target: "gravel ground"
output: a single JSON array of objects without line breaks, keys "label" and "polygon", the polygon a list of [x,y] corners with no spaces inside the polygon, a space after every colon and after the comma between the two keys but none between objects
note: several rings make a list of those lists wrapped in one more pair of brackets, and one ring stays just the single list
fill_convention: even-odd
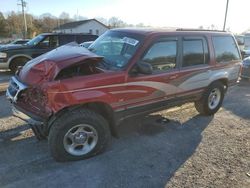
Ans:
[{"label": "gravel ground", "polygon": [[147,187],[151,188],[160,187],[223,187],[250,188],[250,177],[246,174],[250,172],[250,82],[244,82],[229,91],[224,102],[223,107],[214,117],[207,117],[199,116],[192,104],[185,105],[143,117],[125,121],[119,129],[121,134],[120,139],[113,139],[111,145],[105,153],[90,159],[76,162],[58,163],[51,158],[47,146],[47,141],[38,142],[26,124],[20,120],[11,116],[10,107],[4,96],[0,96],[0,187],[79,187],[94,188]]},{"label": "gravel ground", "polygon": [[8,85],[9,80],[12,75],[10,71],[0,70],[0,95],[4,94],[5,91]]}]

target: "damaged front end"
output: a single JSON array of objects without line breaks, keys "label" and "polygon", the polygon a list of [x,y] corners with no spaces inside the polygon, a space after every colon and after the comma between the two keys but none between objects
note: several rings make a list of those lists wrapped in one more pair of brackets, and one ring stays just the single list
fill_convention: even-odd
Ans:
[{"label": "damaged front end", "polygon": [[36,136],[39,140],[45,138],[47,134],[46,127],[46,121],[49,117],[51,115],[51,111],[48,110],[48,108],[46,112],[46,98],[44,94],[42,92],[35,88],[29,87],[18,80],[17,77],[12,77],[10,81],[9,86],[6,92],[7,99],[12,103],[12,108],[13,116],[17,117],[28,123],[31,127]]},{"label": "damaged front end", "polygon": [[16,75],[11,78],[6,94],[7,97],[12,104],[13,115],[23,120],[28,123],[39,140],[47,137],[48,133],[49,122],[50,120],[56,112],[52,105],[55,105],[56,101],[49,98],[48,91],[53,90],[52,86],[59,85],[55,88],[61,89],[59,80],[76,76],[89,75],[87,74],[97,73],[93,68],[93,62],[99,62],[102,58],[75,44],[69,44],[64,46],[63,46],[30,61],[22,68],[19,71]]}]

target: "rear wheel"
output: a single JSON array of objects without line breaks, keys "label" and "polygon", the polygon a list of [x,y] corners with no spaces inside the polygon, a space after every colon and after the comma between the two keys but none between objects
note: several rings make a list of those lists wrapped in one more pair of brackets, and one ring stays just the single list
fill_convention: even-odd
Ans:
[{"label": "rear wheel", "polygon": [[222,104],[224,97],[225,89],[224,85],[220,82],[215,82],[211,84],[203,95],[201,99],[200,100],[195,102],[195,107],[198,112],[203,115],[212,115],[216,113],[218,111]]},{"label": "rear wheel", "polygon": [[91,157],[100,153],[105,150],[108,144],[111,137],[109,127],[107,121],[100,115],[94,112],[87,109],[76,109],[78,110],[71,111],[58,118],[53,124],[49,133],[49,148],[53,157],[58,161],[64,161],[79,160]]}]

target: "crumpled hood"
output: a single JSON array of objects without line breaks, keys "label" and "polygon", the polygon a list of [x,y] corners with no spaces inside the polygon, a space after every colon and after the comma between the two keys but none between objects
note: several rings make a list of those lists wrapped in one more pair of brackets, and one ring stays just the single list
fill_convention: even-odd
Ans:
[{"label": "crumpled hood", "polygon": [[20,71],[18,75],[19,79],[23,82],[29,85],[40,84],[40,83],[53,80],[61,70],[72,65],[79,63],[80,64],[88,62],[84,60],[90,60],[91,58],[91,62],[99,62],[103,57],[97,55],[91,52],[87,49],[79,46],[77,43],[73,42],[71,43],[70,43],[55,49],[49,52],[29,61]]}]

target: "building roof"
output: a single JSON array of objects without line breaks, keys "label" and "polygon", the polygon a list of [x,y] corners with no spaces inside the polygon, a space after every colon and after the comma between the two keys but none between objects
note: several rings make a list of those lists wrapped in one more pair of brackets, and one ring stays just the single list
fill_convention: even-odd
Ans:
[{"label": "building roof", "polygon": [[63,24],[56,28],[54,29],[72,29],[84,24],[85,24],[91,21],[95,21],[97,22],[108,29],[109,29],[108,26],[107,26],[104,24],[95,19],[87,19],[89,20],[84,20],[72,22],[70,22]]}]

